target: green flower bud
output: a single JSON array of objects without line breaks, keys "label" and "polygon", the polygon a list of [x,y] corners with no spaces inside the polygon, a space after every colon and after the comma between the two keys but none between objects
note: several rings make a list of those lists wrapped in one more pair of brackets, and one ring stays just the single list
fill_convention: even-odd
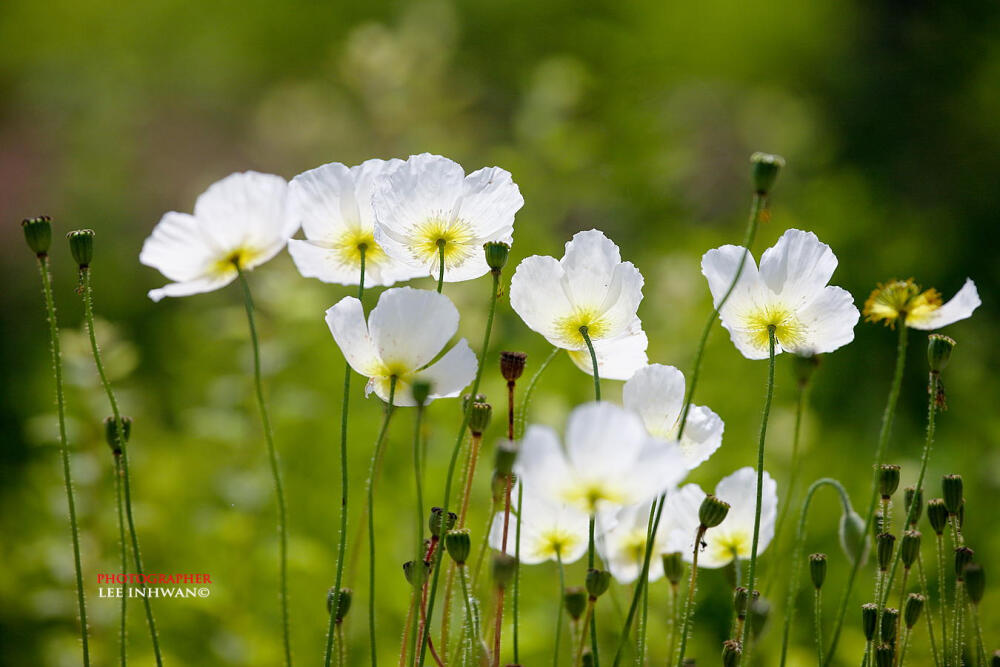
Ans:
[{"label": "green flower bud", "polygon": [[878,611],[877,605],[871,603],[862,604],[862,627],[865,638],[869,641],[873,640],[875,633],[877,623]]},{"label": "green flower bud", "polygon": [[489,242],[483,245],[487,264],[494,273],[498,273],[503,269],[507,262],[510,250],[510,245],[502,242]]},{"label": "green flower bud", "polygon": [[570,587],[566,589],[564,597],[564,603],[567,612],[573,620],[579,620],[585,612],[587,601],[587,592],[581,587]]},{"label": "green flower bud", "polygon": [[813,374],[820,364],[820,356],[816,355],[803,356],[792,354],[794,374],[800,388],[804,388],[810,380]]},{"label": "green flower bud", "polygon": [[811,577],[814,587],[818,590],[822,588],[825,579],[827,568],[827,558],[826,554],[820,553],[814,553],[809,556],[810,572]]},{"label": "green flower bud", "polygon": [[512,440],[502,439],[497,444],[495,452],[495,457],[494,468],[500,474],[505,476],[510,474],[517,457],[519,448],[518,443]]},{"label": "green flower bud", "polygon": [[733,640],[728,640],[723,643],[722,662],[724,667],[737,667],[741,661],[742,653],[742,647],[739,641]]},{"label": "green flower bud", "polygon": [[512,579],[517,570],[517,560],[512,556],[498,552],[493,554],[492,565],[492,569],[493,579],[496,586],[501,589],[505,588]]},{"label": "green flower bud", "polygon": [[903,617],[907,628],[912,629],[916,624],[919,619],[926,600],[923,595],[916,593],[910,593],[906,601]]},{"label": "green flower bud", "polygon": [[971,563],[975,552],[970,548],[966,546],[955,548],[954,553],[954,570],[958,581],[963,581],[964,573],[967,565]]},{"label": "green flower bud", "polygon": [[734,589],[733,604],[735,612],[738,618],[745,618],[748,609],[748,605],[750,597],[749,590],[746,588],[741,586]]},{"label": "green flower bud", "polygon": [[770,603],[766,599],[757,597],[756,591],[751,601],[749,619],[751,637],[755,640],[760,637],[767,625],[769,618],[771,607]]},{"label": "green flower bud", "polygon": [[487,402],[487,398],[485,394],[478,393],[474,397],[470,394],[465,394],[462,399],[462,407],[463,413],[467,412],[470,408],[472,403],[476,402],[485,403]]},{"label": "green flower bud", "polygon": [[459,566],[465,565],[471,550],[471,539],[469,529],[464,529],[450,530],[445,537],[445,547],[448,553]]},{"label": "green flower bud", "polygon": [[881,640],[886,643],[890,644],[894,643],[896,636],[899,617],[899,612],[896,608],[887,607],[882,611],[881,624]]},{"label": "green flower bud", "polygon": [[[122,452],[118,438],[118,427],[113,417],[108,417],[104,420],[106,441],[115,456],[120,455]],[[132,419],[129,417],[121,417],[122,427],[122,434],[121,443],[128,443],[131,431]]]},{"label": "green flower bud", "polygon": [[785,161],[781,156],[760,152],[754,152],[750,159],[752,167],[752,181],[756,193],[762,195],[768,194],[773,186],[780,170],[785,165]]},{"label": "green flower bud", "polygon": [[427,403],[431,390],[431,383],[425,380],[418,379],[413,382],[411,386],[411,393],[415,403],[419,406],[423,406]]},{"label": "green flower bud", "polygon": [[341,623],[346,616],[351,606],[353,590],[349,588],[340,588],[340,596],[335,596],[335,592],[333,586],[328,590],[327,601],[327,606],[328,614],[333,613],[334,598],[337,597],[337,611],[335,618],[335,623]]},{"label": "green flower bud", "polygon": [[730,508],[730,504],[717,498],[712,495],[708,495],[702,502],[699,511],[699,519],[702,527],[707,528],[715,527],[722,523],[728,514]]},{"label": "green flower bud", "polygon": [[[498,505],[502,505],[505,501],[507,485],[507,476],[502,474],[495,470],[494,471],[491,480],[491,491],[494,504]],[[513,486],[513,481],[511,483]]]},{"label": "green flower bud", "polygon": [[963,490],[963,481],[961,475],[953,474],[943,476],[942,481],[943,497],[944,503],[950,515],[954,515],[958,513],[960,508],[964,501]]},{"label": "green flower bud", "polygon": [[935,333],[928,336],[928,360],[931,371],[935,373],[940,373],[948,364],[953,349],[957,342],[950,337]]},{"label": "green flower bud", "polygon": [[89,267],[93,257],[93,247],[94,231],[89,229],[71,231],[67,234],[72,256],[81,269]]},{"label": "green flower bud", "polygon": [[665,576],[671,584],[675,586],[679,583],[683,576],[684,569],[683,554],[680,552],[667,553],[662,555],[662,561]]},{"label": "green flower bud", "polygon": [[882,464],[878,470],[878,478],[880,494],[883,500],[887,500],[894,494],[898,487],[900,479],[900,466],[892,464]]},{"label": "green flower bud", "polygon": [[591,599],[595,600],[605,593],[608,589],[611,581],[611,576],[609,572],[592,568],[587,571],[585,582],[586,589]]},{"label": "green flower bud", "polygon": [[880,533],[876,538],[876,553],[879,570],[883,572],[887,571],[891,562],[894,551],[894,546],[896,537],[890,533]]},{"label": "green flower bud", "polygon": [[441,507],[432,507],[428,524],[431,535],[439,538],[453,528],[458,518],[454,512],[445,512]]},{"label": "green flower bud", "polygon": [[501,374],[508,383],[515,382],[520,378],[523,373],[525,367],[527,354],[523,352],[507,351],[503,351],[500,355],[500,362]]},{"label": "green flower bud", "polygon": [[37,256],[41,257],[46,255],[51,245],[51,219],[48,215],[39,217],[24,219],[22,222],[22,228],[26,241],[30,248]]},{"label": "green flower bud", "polygon": [[492,407],[489,403],[473,402],[471,406],[469,425],[470,432],[475,435],[482,435],[490,423],[492,412]]},{"label": "green flower bud", "polygon": [[862,566],[866,563],[870,550],[870,544],[865,533],[865,520],[853,510],[842,514],[839,526],[839,538],[841,547],[849,561],[853,564],[855,560],[859,560]]},{"label": "green flower bud", "polygon": [[893,667],[894,661],[894,646],[890,644],[882,644],[877,647],[875,653],[875,663],[876,667]]},{"label": "green flower bud", "polygon": [[913,487],[906,487],[904,491],[904,505],[907,517],[909,515],[914,502],[916,503],[910,523],[911,527],[915,527],[921,516],[923,508],[923,488],[918,490]]},{"label": "green flower bud", "polygon": [[420,561],[421,567],[415,567],[415,561],[407,561],[402,566],[405,577],[408,583],[415,587],[420,587],[426,579],[431,569],[430,563],[424,561]]},{"label": "green flower bud", "polygon": [[939,498],[928,500],[927,509],[927,514],[928,520],[934,531],[938,536],[942,535],[947,525],[948,517],[948,512],[943,500]]},{"label": "green flower bud", "polygon": [[921,540],[922,534],[916,530],[910,530],[903,533],[900,547],[901,551],[901,559],[905,569],[909,570],[917,559],[920,552]]},{"label": "green flower bud", "polygon": [[986,582],[983,567],[977,563],[968,563],[964,569],[964,579],[968,595],[973,604],[978,605],[984,595]]}]

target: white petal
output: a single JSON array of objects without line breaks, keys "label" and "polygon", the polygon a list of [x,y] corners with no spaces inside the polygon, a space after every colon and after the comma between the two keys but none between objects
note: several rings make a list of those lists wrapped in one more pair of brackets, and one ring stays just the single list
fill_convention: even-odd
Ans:
[{"label": "white petal", "polygon": [[376,183],[372,200],[376,219],[385,232],[400,243],[405,243],[411,230],[430,219],[452,220],[463,191],[465,174],[460,164],[443,157],[425,153],[412,156],[404,163]]},{"label": "white petal", "polygon": [[776,244],[764,252],[761,257],[759,273],[761,279],[772,292],[781,296],[783,302],[792,306],[804,305],[815,297],[829,282],[838,264],[837,258],[827,244],[820,242],[815,233],[789,229],[781,236]]},{"label": "white petal", "polygon": [[[649,525],[650,512],[653,506],[653,502],[645,502],[623,507],[617,512],[613,526],[604,530],[601,537],[597,542],[601,555],[613,577],[620,583],[627,584],[637,579],[642,567],[644,555],[644,547]],[[661,554],[666,552],[666,536],[670,529],[670,519],[661,515],[661,520],[654,539],[649,572],[649,581],[655,581],[663,577],[663,571]]]},{"label": "white petal", "polygon": [[459,315],[457,310],[448,297],[433,291],[405,287],[389,289],[382,294],[369,317],[369,330],[380,358],[389,369],[399,375],[416,371],[432,360],[457,331]]},{"label": "white petal", "polygon": [[696,484],[689,484],[669,493],[663,510],[662,517],[669,517],[671,521],[671,527],[667,536],[667,552],[673,552],[678,551],[683,553],[686,562],[691,562],[695,536],[700,523],[699,516],[699,510],[702,503],[707,494]]},{"label": "white petal", "polygon": [[515,271],[510,284],[510,302],[512,307],[529,328],[544,336],[551,343],[558,346],[563,344],[562,335],[555,326],[557,322],[572,315],[573,307],[561,285],[565,274],[559,262],[552,257],[535,255],[522,260]]},{"label": "white petal", "polygon": [[465,339],[462,339],[437,361],[416,376],[431,383],[431,398],[445,398],[458,396],[464,388],[471,384],[474,379],[478,365],[476,356]]},{"label": "white petal", "polygon": [[676,432],[677,424],[684,401],[685,381],[683,373],[674,367],[658,364],[651,364],[637,370],[623,386],[623,403],[625,408],[638,414],[649,432],[655,436],[663,438],[672,437]]},{"label": "white petal", "polygon": [[556,490],[570,478],[571,472],[555,431],[548,427],[537,425],[530,425],[521,442],[514,470],[517,476],[525,480],[526,488],[532,488],[533,492],[552,497],[556,496]]},{"label": "white petal", "polygon": [[592,402],[580,406],[573,410],[569,418],[566,431],[566,452],[575,477],[587,481],[606,481],[631,495],[632,480],[627,478],[634,473],[639,456],[650,437],[637,416],[609,402]]},{"label": "white petal", "polygon": [[213,275],[208,277],[198,278],[184,282],[170,283],[161,288],[149,291],[148,296],[152,301],[157,302],[166,297],[177,297],[213,291],[230,284],[237,276],[235,270],[230,273]]},{"label": "white petal", "polygon": [[356,297],[346,297],[326,311],[325,320],[334,338],[351,367],[360,374],[367,377],[372,377],[380,372],[382,364],[368,330],[361,302]]},{"label": "white petal", "polygon": [[510,173],[498,167],[488,167],[476,171],[466,176],[463,182],[463,190],[458,212],[458,217],[471,225],[482,243],[489,241],[498,241],[511,242],[515,213],[525,204],[518,187],[513,181]]},{"label": "white petal", "polygon": [[664,442],[649,437],[644,444],[637,457],[632,470],[628,476],[630,497],[635,501],[646,500],[660,495],[676,487],[687,475],[689,467],[678,445],[673,442]]},{"label": "white petal", "polygon": [[180,282],[190,281],[205,276],[210,269],[215,259],[212,248],[207,242],[200,229],[196,217],[184,213],[168,212],[161,219],[151,234],[144,242],[139,259],[142,264],[155,268],[169,279]]},{"label": "white petal", "polygon": [[626,330],[635,319],[638,307],[643,297],[642,292],[644,280],[640,272],[628,261],[615,267],[607,294],[600,308],[602,319],[605,324],[604,329],[601,333],[601,339],[610,339],[616,337]]},{"label": "white petal", "polygon": [[679,445],[682,454],[689,469],[695,468],[710,457],[721,446],[724,428],[724,424],[721,418],[712,410],[704,406],[692,406],[688,414],[687,423]]},{"label": "white petal", "polygon": [[[343,262],[338,250],[309,240],[289,239],[288,250],[301,275],[308,278],[316,278],[324,282],[345,285],[358,285],[360,270],[358,266],[349,264]],[[405,280],[415,277],[412,270],[387,258],[384,262],[366,261],[365,272],[365,286],[389,286],[398,281]]]},{"label": "white petal", "polygon": [[[601,379],[626,380],[634,375],[637,370],[647,365],[648,359],[646,352],[648,341],[646,334],[642,329],[640,320],[636,317],[626,333],[614,339],[594,341],[594,348],[598,363],[598,372]],[[580,369],[589,374],[593,375],[593,363],[588,349],[567,351],[570,357]]]},{"label": "white petal", "polygon": [[963,286],[953,298],[925,317],[915,321],[910,321],[917,318],[908,318],[906,325],[912,328],[923,330],[932,330],[940,328],[969,317],[982,304],[977,289],[973,281],[967,278]]},{"label": "white petal", "polygon": [[830,286],[823,289],[821,293],[798,313],[799,320],[806,330],[805,338],[799,344],[791,344],[787,341],[782,341],[782,348],[790,352],[805,356],[831,352],[851,342],[854,338],[854,328],[859,320],[860,314],[854,303],[852,295],[842,288]]},{"label": "white petal", "polygon": [[[703,256],[701,265],[703,274],[708,282],[714,305],[718,307],[728,290],[734,278],[739,270],[739,279],[726,303],[726,309],[734,302],[745,302],[758,292],[762,285],[753,258],[747,250],[740,246],[726,245],[709,251]],[[746,258],[740,272],[740,262],[742,257]]]},{"label": "white petal", "polygon": [[[332,241],[346,230],[363,228],[358,200],[355,194],[355,183],[349,167],[340,163],[328,163],[300,174],[293,178],[289,185],[288,215],[301,224],[307,239],[319,241]],[[370,192],[369,201],[364,203],[370,207]]]},{"label": "white petal", "polygon": [[198,199],[195,205],[194,214],[204,234],[222,255],[238,250],[250,250],[254,253],[247,261],[246,268],[252,268],[271,258],[284,247],[285,243],[296,231],[299,223],[287,216],[287,183],[279,176],[249,171],[231,175],[211,185]]},{"label": "white petal", "polygon": [[[756,505],[756,471],[751,467],[744,467],[720,481],[715,490],[716,497],[730,504],[731,508],[725,520],[717,527],[709,531],[717,540],[729,534],[735,533],[752,537]],[[758,552],[758,556],[766,549],[774,534],[778,501],[776,483],[766,471],[763,474],[763,487]],[[745,556],[749,557],[749,545]]]},{"label": "white petal", "polygon": [[[523,495],[522,514],[525,519],[521,526],[521,564],[535,564],[555,558],[550,551],[552,537],[557,536],[567,543],[560,556],[564,564],[575,562],[586,553],[588,546],[588,516],[563,503],[554,502],[545,496],[531,491],[526,487]],[[491,548],[502,551],[504,512],[498,512],[494,517],[488,538]],[[516,546],[517,520],[512,512],[508,525],[507,553],[514,555]],[[512,498],[517,498],[517,486],[512,491]]]},{"label": "white petal", "polygon": [[564,288],[574,306],[586,310],[594,310],[605,315],[607,329],[602,336],[612,338],[619,334],[630,324],[642,298],[643,276],[629,263],[622,263],[618,246],[597,229],[577,233],[566,245],[565,257],[560,261],[566,275],[563,281]]}]

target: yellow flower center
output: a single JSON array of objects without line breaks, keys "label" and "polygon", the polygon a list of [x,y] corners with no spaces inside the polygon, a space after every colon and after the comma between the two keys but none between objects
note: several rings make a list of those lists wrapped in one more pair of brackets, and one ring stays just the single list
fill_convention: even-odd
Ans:
[{"label": "yellow flower center", "polygon": [[904,280],[892,280],[884,284],[880,284],[873,290],[864,306],[863,312],[868,322],[883,322],[888,326],[893,327],[900,316],[904,316],[907,324],[924,319],[941,306],[942,302],[940,294],[933,288],[921,292],[921,288],[911,279]]},{"label": "yellow flower center", "polygon": [[711,546],[715,559],[721,561],[738,557],[741,558],[749,558],[751,552],[752,540],[751,535],[744,532],[732,532],[712,541]]},{"label": "yellow flower center", "polygon": [[564,555],[576,547],[579,541],[579,537],[567,531],[556,528],[545,532],[540,535],[536,543],[534,550],[537,557],[546,559],[553,558]]},{"label": "yellow flower center", "polygon": [[211,268],[211,273],[220,276],[227,276],[235,272],[238,265],[240,269],[244,269],[261,255],[262,251],[249,247],[245,246],[236,249],[224,257],[217,260]]},{"label": "yellow flower center", "polygon": [[382,248],[375,242],[373,232],[359,228],[346,230],[327,246],[331,249],[331,258],[343,265],[355,267],[360,267],[361,259],[361,249],[364,248],[366,264],[378,264],[386,260],[386,255]]},{"label": "yellow flower center", "polygon": [[622,550],[625,555],[632,563],[641,564],[644,562],[646,545],[646,530],[633,530],[626,538],[623,542]]},{"label": "yellow flower center", "polygon": [[601,339],[605,336],[609,328],[609,324],[603,314],[596,308],[585,308],[577,307],[570,315],[557,319],[554,325],[557,334],[565,344],[575,346],[585,346],[586,342],[581,332],[582,327],[587,326],[587,334],[592,341]]},{"label": "yellow flower center", "polygon": [[625,504],[625,497],[622,492],[600,481],[591,481],[587,482],[580,482],[566,488],[563,494],[564,498],[567,502],[580,507],[590,514],[596,513],[599,502],[605,501],[614,504]]},{"label": "yellow flower center", "polygon": [[455,268],[460,266],[477,252],[481,252],[481,248],[477,248],[474,243],[476,238],[470,225],[462,220],[446,220],[442,218],[432,218],[419,225],[413,232],[410,250],[414,257],[422,262],[431,264],[437,269],[443,249],[445,267]]},{"label": "yellow flower center", "polygon": [[744,327],[750,336],[754,345],[761,349],[768,349],[770,344],[770,328],[773,327],[776,340],[785,348],[795,348],[803,342],[806,332],[806,328],[796,316],[793,310],[778,304],[773,304],[752,310],[744,315]]}]

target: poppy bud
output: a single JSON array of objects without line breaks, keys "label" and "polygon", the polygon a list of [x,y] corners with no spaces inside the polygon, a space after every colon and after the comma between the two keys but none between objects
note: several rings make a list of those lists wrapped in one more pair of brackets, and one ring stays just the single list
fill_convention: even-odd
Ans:
[{"label": "poppy bud", "polygon": [[39,217],[24,219],[22,222],[22,227],[26,241],[30,248],[37,256],[41,257],[46,255],[51,244],[51,219],[48,215]]},{"label": "poppy bud", "polygon": [[469,429],[473,435],[482,435],[490,423],[492,412],[492,405],[482,402],[472,402],[470,409]]},{"label": "poppy bud", "polygon": [[489,242],[483,245],[487,264],[493,273],[499,273],[503,268],[507,262],[510,250],[510,245],[502,242]]},{"label": "poppy bud", "polygon": [[[904,505],[907,516],[911,519],[910,523],[912,527],[915,527],[920,518],[923,508],[923,489],[916,489],[913,487],[906,487],[904,491]],[[914,501],[916,504],[911,518],[910,514]]]},{"label": "poppy bud", "polygon": [[567,612],[573,620],[579,620],[584,613],[587,602],[587,594],[583,588],[579,587],[571,587],[566,589],[564,599],[565,607]]},{"label": "poppy bud", "polygon": [[702,502],[699,511],[699,519],[702,527],[707,528],[716,527],[724,521],[730,509],[730,504],[717,498],[712,495],[708,495]]},{"label": "poppy bud", "polygon": [[469,529],[450,530],[445,537],[445,547],[448,553],[459,566],[464,565],[467,560],[471,550],[471,541]]},{"label": "poppy bud", "polygon": [[935,373],[939,373],[947,366],[953,349],[957,342],[948,336],[934,333],[929,335],[928,340],[928,360],[931,371]]},{"label": "poppy bud", "polygon": [[465,394],[462,399],[462,407],[463,413],[468,412],[472,403],[477,402],[483,403],[487,402],[487,398],[485,394],[477,393],[474,397],[470,394]]},{"label": "poppy bud", "polygon": [[405,578],[412,586],[419,587],[426,578],[430,570],[430,564],[425,561],[420,561],[421,567],[419,568],[415,567],[415,561],[406,561],[402,566]]},{"label": "poppy bud", "polygon": [[810,568],[810,574],[814,587],[818,590],[822,588],[825,579],[827,567],[827,558],[826,554],[818,553],[814,553],[809,556]]},{"label": "poppy bud", "polygon": [[517,457],[519,448],[517,442],[511,440],[503,439],[496,444],[495,457],[494,469],[500,474],[505,476],[510,474]]},{"label": "poppy bud", "polygon": [[910,569],[919,556],[922,536],[920,532],[916,530],[910,530],[903,533],[900,547],[901,551],[901,559],[905,569]]},{"label": "poppy bud", "polygon": [[676,586],[680,581],[683,576],[684,566],[682,552],[663,553],[662,557],[663,567],[665,576],[671,584]]},{"label": "poppy bud", "polygon": [[327,596],[327,604],[328,614],[333,613],[334,598],[337,598],[337,609],[335,619],[335,623],[341,623],[346,616],[351,606],[352,596],[353,591],[349,588],[341,588],[339,596],[336,596],[333,588],[331,586]]},{"label": "poppy bud", "polygon": [[740,642],[735,640],[728,640],[723,643],[722,662],[724,667],[737,667],[741,661],[742,649]]},{"label": "poppy bud", "polygon": [[67,234],[72,256],[81,269],[87,268],[91,262],[93,257],[93,239],[95,234],[93,230],[89,229],[71,231]]},{"label": "poppy bud", "polygon": [[977,563],[970,563],[965,566],[964,573],[964,579],[968,595],[973,604],[978,605],[984,595],[985,589],[985,576],[984,571],[981,565]]},{"label": "poppy bud", "polygon": [[896,636],[897,623],[899,618],[899,612],[896,608],[886,607],[883,611],[881,619],[881,640],[886,643],[890,644],[894,643]]},{"label": "poppy bud", "polygon": [[754,152],[750,159],[752,167],[752,181],[756,193],[762,195],[768,194],[773,186],[780,170],[785,164],[785,160],[781,157],[777,155],[760,152]]},{"label": "poppy bud", "polygon": [[417,406],[424,406],[428,400],[431,389],[431,383],[425,380],[418,379],[413,382],[411,386],[411,394]]},{"label": "poppy bud", "polygon": [[875,658],[875,663],[876,667],[893,667],[894,659],[894,646],[890,644],[883,644],[876,647]]},{"label": "poppy bud", "polygon": [[878,606],[872,603],[867,603],[862,606],[862,626],[864,635],[866,640],[870,641],[874,638],[878,614]]},{"label": "poppy bud", "polygon": [[525,367],[527,354],[523,352],[507,351],[503,351],[500,355],[500,362],[501,374],[507,382],[514,382],[522,376]]},{"label": "poppy bud", "polygon": [[895,536],[890,533],[880,533],[876,538],[876,553],[879,570],[883,572],[887,571],[891,562],[894,550]]},{"label": "poppy bud", "polygon": [[605,593],[609,587],[611,578],[610,572],[605,571],[592,568],[587,571],[585,582],[585,587],[591,599],[595,600]]},{"label": "poppy bud", "polygon": [[734,589],[733,602],[734,609],[739,619],[740,618],[745,618],[748,607],[749,597],[750,597],[748,589],[742,586]]},{"label": "poppy bud", "polygon": [[852,510],[842,514],[839,526],[839,538],[842,549],[849,560],[853,564],[855,560],[860,560],[860,564],[864,565],[867,560],[870,549],[870,544],[865,533],[865,520]]},{"label": "poppy bud", "polygon": [[499,553],[493,554],[492,567],[493,580],[497,588],[503,589],[512,580],[517,568],[517,559],[507,554]]},{"label": "poppy bud", "polygon": [[958,581],[963,581],[964,573],[967,565],[971,563],[975,552],[969,547],[963,546],[955,549],[954,552],[955,557],[954,566],[955,574]]},{"label": "poppy bud", "polygon": [[[508,478],[497,471],[494,471],[491,480],[491,490],[493,502],[498,505],[504,503],[506,496],[507,482]],[[511,483],[513,486],[513,478],[511,478]]]},{"label": "poppy bud", "polygon": [[948,512],[942,499],[936,498],[928,501],[927,508],[927,514],[929,522],[935,532],[938,536],[942,535],[947,524],[948,516]]},{"label": "poppy bud", "polygon": [[950,515],[954,515],[958,513],[960,508],[963,503],[963,481],[961,475],[953,474],[943,476],[942,481],[943,497],[944,503]]},{"label": "poppy bud", "polygon": [[440,537],[445,534],[453,528],[458,518],[454,512],[445,512],[441,507],[432,507],[428,524],[431,535],[435,537]]},{"label": "poppy bud", "polygon": [[923,595],[916,593],[910,593],[907,599],[904,610],[904,621],[908,629],[912,629],[918,621],[925,603],[926,599]]},{"label": "poppy bud", "polygon": [[122,428],[121,441],[118,438],[118,426],[113,417],[108,417],[104,420],[106,441],[112,451],[116,455],[120,455],[122,452],[120,444],[128,442],[130,436],[132,420],[130,417],[121,417]]},{"label": "poppy bud", "polygon": [[888,500],[897,490],[900,479],[900,466],[892,464],[882,464],[878,470],[878,478],[880,494],[883,500]]}]

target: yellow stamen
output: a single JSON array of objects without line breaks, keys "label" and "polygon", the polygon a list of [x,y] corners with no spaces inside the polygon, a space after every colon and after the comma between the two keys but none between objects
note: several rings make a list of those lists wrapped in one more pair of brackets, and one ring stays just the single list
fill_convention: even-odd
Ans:
[{"label": "yellow stamen", "polygon": [[445,267],[454,269],[460,266],[477,252],[483,251],[475,243],[476,238],[470,225],[462,220],[448,220],[441,218],[432,218],[419,225],[413,232],[410,250],[414,257],[421,262],[431,264],[437,269],[442,245],[443,245]]},{"label": "yellow stamen", "polygon": [[902,314],[908,324],[925,318],[942,305],[941,295],[933,288],[921,292],[921,288],[911,279],[904,280],[893,280],[877,286],[870,295],[864,306],[863,311],[867,321],[872,322],[882,321],[888,326],[894,328],[896,322]]},{"label": "yellow stamen", "polygon": [[750,558],[752,540],[750,535],[744,532],[735,532],[726,534],[720,538],[712,540],[711,549],[716,560],[727,560],[735,557],[744,558]]},{"label": "yellow stamen", "polygon": [[227,276],[235,272],[237,266],[241,269],[247,268],[249,264],[253,263],[262,253],[261,251],[253,248],[244,246],[236,249],[224,257],[215,261],[214,265],[211,270],[214,275]]},{"label": "yellow stamen", "polygon": [[772,304],[747,312],[743,317],[743,327],[751,337],[754,345],[761,349],[768,349],[770,342],[769,328],[773,327],[776,339],[783,348],[793,349],[801,345],[805,338],[806,328],[799,320],[793,310],[779,304]]},{"label": "yellow stamen", "polygon": [[592,341],[599,340],[605,336],[609,327],[609,323],[602,313],[596,308],[585,308],[577,307],[570,315],[560,318],[554,323],[554,327],[561,340],[566,344],[576,346],[585,346],[586,343],[580,329],[586,325],[588,335]]},{"label": "yellow stamen", "polygon": [[573,550],[580,541],[578,536],[566,531],[559,529],[553,529],[540,535],[538,540],[534,548],[535,555],[540,558],[556,558],[557,555],[564,555]]},{"label": "yellow stamen", "polygon": [[604,501],[616,504],[625,504],[625,498],[623,493],[600,481],[582,482],[564,489],[563,497],[567,502],[582,508],[589,514],[593,514],[597,511],[599,502]]}]

